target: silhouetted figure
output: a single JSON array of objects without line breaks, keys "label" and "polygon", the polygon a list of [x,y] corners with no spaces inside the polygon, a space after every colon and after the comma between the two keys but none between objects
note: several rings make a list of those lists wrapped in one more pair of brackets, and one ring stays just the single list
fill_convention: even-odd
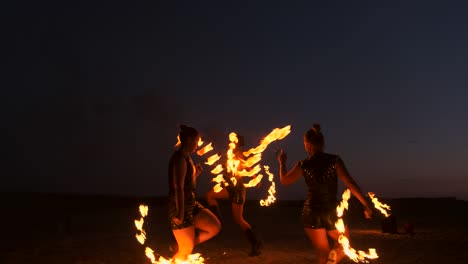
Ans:
[{"label": "silhouetted figure", "polygon": [[174,260],[186,260],[187,256],[191,254],[194,246],[203,242],[213,237],[220,231],[221,225],[218,219],[211,212],[195,200],[195,189],[196,179],[200,174],[202,170],[200,164],[194,165],[190,155],[197,149],[200,138],[199,132],[193,128],[181,124],[179,136],[181,145],[172,155],[169,162],[168,174],[169,178],[169,219],[171,227],[177,243],[171,250],[175,251]]},{"label": "silhouetted figure", "polygon": [[[217,215],[220,220],[222,219],[218,204],[217,199],[228,199],[231,203],[232,216],[235,222],[244,233],[251,246],[249,256],[257,256],[261,254],[262,242],[258,239],[251,226],[244,218],[243,215],[244,206],[246,199],[246,189],[242,177],[238,177],[237,175],[227,174],[224,178],[228,185],[223,188],[220,192],[216,192],[212,189],[206,193],[206,199],[208,204],[208,208]],[[233,152],[235,159],[241,160],[245,160],[245,157],[242,152],[242,148],[244,145],[244,140],[242,136],[238,136],[238,142]],[[231,181],[231,177],[236,178],[235,182]]]},{"label": "silhouetted figure", "polygon": [[[372,212],[360,189],[346,169],[343,161],[338,155],[330,154],[324,152],[324,137],[320,130],[320,124],[314,124],[313,128],[306,132],[303,139],[305,149],[308,154],[308,157],[296,163],[289,172],[286,167],[287,154],[281,149],[278,156],[280,181],[283,185],[288,185],[293,183],[303,176],[308,189],[307,196],[302,209],[302,221],[304,229],[317,254],[317,263],[320,264],[338,263],[344,256],[344,251],[338,241],[339,233],[335,228],[335,224],[338,219],[336,208],[338,204],[337,196],[338,186],[338,179],[342,180],[351,193],[357,197],[364,207],[366,217],[370,219]],[[331,251],[328,236],[334,241],[332,250]]]}]

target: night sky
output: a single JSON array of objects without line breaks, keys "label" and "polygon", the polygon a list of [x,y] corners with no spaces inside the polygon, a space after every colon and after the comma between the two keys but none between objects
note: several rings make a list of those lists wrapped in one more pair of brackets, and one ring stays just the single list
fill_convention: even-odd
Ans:
[{"label": "night sky", "polygon": [[[321,123],[326,139],[326,151],[340,155],[354,178],[365,192],[372,191],[380,198],[453,196],[468,201],[468,15],[468,5],[462,1],[290,1],[224,1],[152,2],[146,5],[130,2],[11,1],[3,6],[1,102],[3,145],[1,192],[19,191],[162,196],[167,194],[167,163],[175,144],[179,123],[198,128],[206,142],[213,142],[216,151],[226,151],[229,131],[246,136],[247,147],[253,147],[274,128],[292,125],[291,134],[265,151],[263,160],[278,177],[277,164],[273,150],[283,147],[288,153],[288,167],[306,156],[301,137],[315,122]],[[276,177],[278,199],[302,199],[306,195],[303,179],[290,186],[280,186]],[[205,173],[200,176],[197,191],[201,196],[211,187],[209,167],[205,166]],[[267,195],[265,181],[260,189],[249,189],[249,198],[262,198]],[[195,157],[196,162],[204,162],[205,157]]]}]

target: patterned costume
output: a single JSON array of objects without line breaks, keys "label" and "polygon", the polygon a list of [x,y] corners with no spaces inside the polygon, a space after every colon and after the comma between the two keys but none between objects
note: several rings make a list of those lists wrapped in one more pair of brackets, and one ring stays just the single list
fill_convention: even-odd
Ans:
[{"label": "patterned costume", "polygon": [[245,203],[246,193],[246,188],[244,185],[241,177],[237,178],[236,186],[230,179],[229,180],[226,176],[225,179],[228,184],[228,185],[224,187],[227,191],[229,196],[229,200],[233,203],[241,205]]},{"label": "patterned costume", "polygon": [[[169,180],[169,221],[172,229],[180,229],[195,225],[194,224],[194,216],[198,214],[204,208],[201,204],[196,201],[195,190],[195,167],[191,158],[184,155],[179,150],[174,153],[171,159],[169,165],[169,174],[168,172]],[[172,221],[172,218],[177,215],[176,200],[176,195],[174,187],[173,182],[174,181],[171,169],[173,168],[173,164],[175,159],[181,156],[181,154],[187,163],[187,171],[185,176],[184,185],[184,218],[181,224],[177,224]]]},{"label": "patterned costume", "polygon": [[313,229],[324,228],[327,230],[334,230],[337,219],[336,207],[337,205],[338,177],[336,171],[336,165],[338,162],[342,163],[340,156],[320,152],[299,162],[300,167],[302,168],[305,181],[308,188],[307,197],[304,203],[302,213],[302,219],[304,227]]}]

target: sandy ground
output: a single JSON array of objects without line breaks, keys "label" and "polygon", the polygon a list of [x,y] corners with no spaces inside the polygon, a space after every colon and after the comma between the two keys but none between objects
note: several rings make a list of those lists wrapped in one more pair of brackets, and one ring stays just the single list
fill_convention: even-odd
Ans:
[{"label": "sandy ground", "polygon": [[[143,198],[124,198],[35,195],[1,194],[2,216],[1,229],[3,236],[0,246],[0,263],[10,264],[31,263],[119,264],[124,263],[151,263],[144,255],[144,246],[140,245],[135,238],[136,231],[133,221],[139,217],[138,206],[141,202],[149,206],[149,212],[144,227],[149,237],[145,244],[166,258],[171,257],[167,246],[174,240],[165,220],[166,209],[164,199]],[[365,220],[361,215],[360,207],[353,202],[346,218],[350,228],[351,246],[356,249],[365,251],[369,248],[376,248],[379,258],[369,263],[422,263],[426,264],[455,263],[468,263],[468,202],[446,198],[442,199],[397,199],[384,201],[392,206],[392,212],[397,220],[398,234],[383,233],[381,227],[383,216],[377,213],[372,220]],[[195,248],[195,252],[201,253],[206,259],[205,263],[314,263],[315,255],[299,223],[300,206],[298,202],[278,203],[271,207],[265,208],[252,201],[245,207],[245,216],[264,242],[263,255],[256,257],[247,257],[248,244],[244,236],[230,218],[230,209],[228,204],[222,204],[224,223],[222,232],[215,238]],[[404,233],[403,225],[410,222],[413,224],[415,233],[411,235]],[[348,259],[340,263],[354,263]]]}]

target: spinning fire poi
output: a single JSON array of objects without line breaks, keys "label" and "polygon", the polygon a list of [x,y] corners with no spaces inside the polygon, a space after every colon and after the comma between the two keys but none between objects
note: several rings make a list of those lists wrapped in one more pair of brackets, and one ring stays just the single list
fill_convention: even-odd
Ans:
[{"label": "spinning fire poi", "polygon": [[[253,154],[250,158],[241,161],[235,159],[231,156],[234,151],[238,139],[236,133],[231,133],[229,148],[227,155],[231,161],[227,162],[224,167],[222,163],[217,165],[212,169],[212,173],[218,175],[212,180],[217,183],[214,189],[218,186],[222,188],[222,184],[227,180],[220,173],[224,170],[237,173],[243,177],[249,177],[253,178],[248,183],[242,184],[246,187],[251,187],[256,186],[261,179],[257,180],[258,174],[256,178],[254,175],[260,171],[259,167],[257,163],[261,160],[261,155],[255,154],[261,154],[268,144],[275,140],[284,138],[290,132],[290,128],[286,127],[282,129],[275,129],[271,134],[276,131],[278,133],[266,140],[267,136],[257,148],[253,148],[248,151],[243,152],[243,156]],[[369,249],[369,253],[354,250],[350,245],[345,233],[344,224],[341,217],[347,208],[347,202],[351,195],[348,188],[343,194],[343,199],[340,205],[336,208],[338,217],[335,226],[339,233],[339,242],[342,246],[346,255],[356,262],[378,257],[375,249]],[[143,228],[144,219],[148,213],[148,207],[141,204],[139,209],[141,216],[139,220],[135,220],[135,224],[137,231],[136,239],[144,246],[146,238],[146,233]],[[174,260],[164,258],[160,256],[156,259],[154,252],[151,248],[146,247],[145,251],[146,256],[150,259],[152,263],[169,263]],[[269,180],[272,184],[273,188],[270,187],[269,193],[273,198],[269,198],[260,202],[263,205],[268,205],[266,201],[274,202],[274,187],[273,174],[269,173],[268,166],[263,166],[266,172],[269,176]],[[185,261],[175,261],[175,263],[204,263],[204,258],[199,254],[190,254]],[[207,159],[205,164],[212,165],[217,162],[221,158],[219,154],[215,154]],[[369,194],[376,208],[380,208],[391,209],[386,205],[380,204],[371,192]],[[213,149],[210,142],[196,153],[201,156]],[[240,164],[244,164],[244,169],[238,169]],[[237,179],[231,177],[230,180],[237,183]],[[198,144],[199,148],[204,143],[200,140]],[[384,210],[378,209],[384,214]],[[251,170],[245,169],[250,167]],[[255,170],[255,173],[250,172]]]},{"label": "spinning fire poi", "polygon": [[[257,237],[250,224],[244,218],[243,213],[246,200],[246,188],[257,186],[264,176],[260,173],[262,169],[260,162],[262,153],[271,142],[282,139],[290,133],[290,125],[280,129],[275,129],[261,141],[260,145],[247,151],[243,151],[244,142],[244,138],[233,132],[229,134],[229,140],[228,149],[224,159],[216,165],[215,162],[219,161],[221,157],[217,154],[208,158],[207,164],[215,167],[210,172],[215,175],[213,180],[216,184],[213,189],[208,191],[206,195],[206,200],[208,204],[208,208],[221,220],[222,219],[217,200],[222,199],[231,201],[231,208],[233,219],[245,235],[251,246],[249,256],[256,256],[261,254],[262,243]],[[260,201],[261,206],[269,205],[275,201],[274,193],[275,195],[273,176],[269,171],[268,165],[263,167],[268,176],[271,183],[269,191],[270,196],[266,199]],[[243,181],[248,178],[248,182]]]}]

